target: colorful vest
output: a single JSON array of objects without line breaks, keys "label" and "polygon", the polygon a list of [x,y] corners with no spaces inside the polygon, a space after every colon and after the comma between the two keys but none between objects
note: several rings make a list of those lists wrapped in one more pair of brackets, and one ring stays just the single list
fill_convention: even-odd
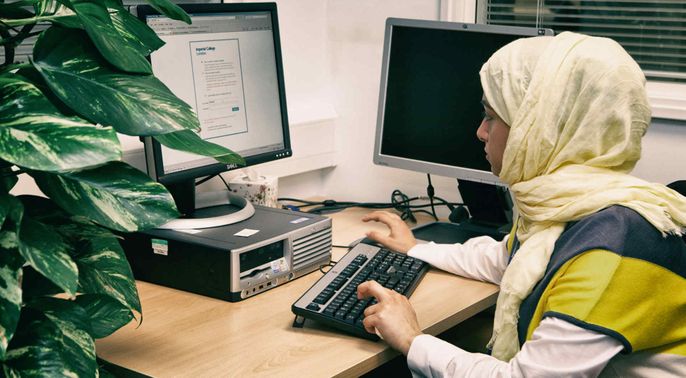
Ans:
[{"label": "colorful vest", "polygon": [[[623,354],[641,353],[673,355],[686,370],[686,245],[681,237],[670,235],[665,237],[641,216],[633,210],[620,206],[612,206],[577,222],[569,224],[556,243],[544,276],[520,307],[518,328],[520,344],[530,339],[534,330],[544,317],[556,317],[581,327],[613,337],[624,345]],[[518,242],[514,239],[509,248],[515,254]]]}]

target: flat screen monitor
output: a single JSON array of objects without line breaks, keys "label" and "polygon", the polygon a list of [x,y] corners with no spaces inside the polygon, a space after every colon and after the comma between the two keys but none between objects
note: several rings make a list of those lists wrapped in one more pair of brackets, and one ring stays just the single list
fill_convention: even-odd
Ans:
[{"label": "flat screen monitor", "polygon": [[482,92],[479,76],[479,70],[488,58],[501,47],[518,38],[553,34],[552,30],[514,27],[400,19],[391,18],[386,21],[385,37],[374,159],[376,164],[483,183],[503,185],[491,172],[489,162],[485,159],[484,146],[476,137],[476,131],[483,117]]},{"label": "flat screen monitor", "polygon": [[[199,4],[179,5],[190,15],[191,25],[164,16],[149,6],[138,6],[137,14],[166,44],[151,54],[150,59],[154,75],[159,79],[178,97],[190,105],[198,115],[200,126],[199,134],[203,139],[226,147],[240,154],[249,166],[291,156],[277,13],[275,3],[257,3],[253,4]],[[220,163],[212,158],[163,147],[150,136],[144,139],[148,172],[153,178],[168,186],[183,213],[193,211],[195,179],[212,175],[239,167]]]}]

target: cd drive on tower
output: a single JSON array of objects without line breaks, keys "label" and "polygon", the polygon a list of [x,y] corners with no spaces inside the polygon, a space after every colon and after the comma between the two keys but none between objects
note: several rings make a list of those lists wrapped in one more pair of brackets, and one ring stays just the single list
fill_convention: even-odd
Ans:
[{"label": "cd drive on tower", "polygon": [[332,243],[331,219],[317,215],[259,206],[255,206],[255,214],[246,220],[236,223],[212,228],[181,230],[157,229],[125,235],[121,243],[136,279],[233,302],[242,300],[307,274],[330,262]]}]

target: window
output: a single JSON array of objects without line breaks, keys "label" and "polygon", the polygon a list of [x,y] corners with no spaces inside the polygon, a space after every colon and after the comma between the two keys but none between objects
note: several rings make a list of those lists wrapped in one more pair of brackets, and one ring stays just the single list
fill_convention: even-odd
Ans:
[{"label": "window", "polygon": [[489,24],[499,24],[551,28],[558,33],[562,31],[574,31],[592,35],[612,38],[618,42],[630,53],[643,69],[647,77],[662,80],[686,83],[686,2],[682,0],[645,1],[627,0],[600,1],[532,0],[481,0],[488,3],[482,8],[485,12],[483,19]]},{"label": "window", "polygon": [[652,105],[654,117],[686,120],[686,0],[652,0],[648,1],[628,0],[595,1],[575,0],[477,0],[477,19],[480,23],[551,28],[557,33],[564,31],[572,31],[593,35],[612,38],[621,44],[641,66],[649,81],[648,90]]}]

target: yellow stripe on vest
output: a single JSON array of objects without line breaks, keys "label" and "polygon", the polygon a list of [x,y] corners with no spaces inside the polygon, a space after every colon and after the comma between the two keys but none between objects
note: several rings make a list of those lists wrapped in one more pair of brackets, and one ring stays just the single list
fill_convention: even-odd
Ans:
[{"label": "yellow stripe on vest", "polygon": [[686,343],[686,279],[662,267],[644,260],[626,257],[605,250],[591,250],[580,255],[565,263],[556,273],[546,288],[538,304],[527,332],[528,340],[546,312],[560,313],[580,321],[580,325],[589,324],[589,328],[598,327],[616,332],[624,337],[631,344],[633,351],[657,348],[670,345],[669,350],[673,353],[683,354]]}]

